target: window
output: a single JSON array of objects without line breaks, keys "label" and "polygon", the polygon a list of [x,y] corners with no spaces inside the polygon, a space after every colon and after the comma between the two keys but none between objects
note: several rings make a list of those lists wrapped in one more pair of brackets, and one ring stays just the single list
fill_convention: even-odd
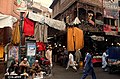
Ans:
[{"label": "window", "polygon": [[114,26],[115,26],[115,19],[111,19],[111,25]]},{"label": "window", "polygon": [[116,19],[106,18],[104,18],[104,24],[107,24],[112,26],[116,26]]},{"label": "window", "polygon": [[110,25],[110,22],[108,18],[104,18],[104,24],[106,24]]}]

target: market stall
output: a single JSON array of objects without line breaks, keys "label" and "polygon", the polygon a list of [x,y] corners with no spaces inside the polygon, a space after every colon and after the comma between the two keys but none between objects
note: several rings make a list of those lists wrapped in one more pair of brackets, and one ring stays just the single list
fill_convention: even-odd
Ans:
[{"label": "market stall", "polygon": [[0,60],[0,65],[1,69],[0,67],[0,73],[3,73],[5,70],[5,66],[6,68],[4,60],[7,61],[8,57],[8,52],[9,51],[5,50],[4,51],[6,44],[10,42],[11,34],[11,30],[12,32],[13,26],[12,28],[13,24],[18,20],[16,18],[10,15],[5,15],[0,13],[0,39],[1,37],[0,42],[0,58],[1,62]]}]

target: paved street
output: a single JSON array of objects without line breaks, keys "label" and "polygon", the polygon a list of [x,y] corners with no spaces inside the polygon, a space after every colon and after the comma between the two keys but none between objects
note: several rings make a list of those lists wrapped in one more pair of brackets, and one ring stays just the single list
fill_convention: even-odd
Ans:
[{"label": "paved street", "polygon": [[[66,69],[58,65],[55,65],[53,69],[53,77],[50,79],[80,79],[80,78],[82,75],[82,69],[78,69],[80,70],[77,72],[75,72],[71,69],[73,68],[71,68],[67,70],[64,70]],[[95,67],[95,71],[97,78],[98,79],[120,79],[120,72],[118,75],[117,73],[113,74],[108,74],[108,72],[103,72],[101,68],[99,67]],[[91,77],[89,76],[85,79],[91,79]]]}]

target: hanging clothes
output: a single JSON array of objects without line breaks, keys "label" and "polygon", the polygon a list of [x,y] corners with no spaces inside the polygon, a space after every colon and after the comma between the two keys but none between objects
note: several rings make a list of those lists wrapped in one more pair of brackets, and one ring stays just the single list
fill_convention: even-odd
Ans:
[{"label": "hanging clothes", "polygon": [[36,41],[47,42],[47,30],[48,26],[42,25],[38,23],[36,23],[35,26],[34,32],[34,36],[36,39]]},{"label": "hanging clothes", "polygon": [[37,45],[38,51],[44,51],[46,46],[45,45],[43,42],[38,42],[36,43]]},{"label": "hanging clothes", "polygon": [[20,43],[20,32],[19,23],[18,21],[15,25],[14,29],[13,27],[12,38],[12,42],[15,46],[16,45]]},{"label": "hanging clothes", "polygon": [[0,58],[2,58],[3,60],[4,56],[3,58],[4,53],[4,49],[3,45],[0,45]]},{"label": "hanging clothes", "polygon": [[70,26],[67,30],[67,47],[68,51],[74,51],[74,46],[73,33],[73,28],[71,27]]},{"label": "hanging clothes", "polygon": [[74,36],[75,46],[75,50],[82,49],[84,45],[84,40],[83,31],[80,29],[76,27],[74,27]]},{"label": "hanging clothes", "polygon": [[80,29],[76,27],[68,27],[67,32],[67,47],[68,51],[74,51],[80,49],[82,49],[84,46],[84,40],[83,31]]},{"label": "hanging clothes", "polygon": [[24,18],[24,25],[23,29],[25,37],[26,36],[33,36],[34,34],[34,22],[31,20],[27,18]]}]

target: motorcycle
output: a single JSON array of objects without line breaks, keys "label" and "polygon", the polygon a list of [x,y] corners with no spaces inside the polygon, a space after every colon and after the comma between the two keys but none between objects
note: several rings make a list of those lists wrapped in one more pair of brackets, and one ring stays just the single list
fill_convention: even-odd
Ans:
[{"label": "motorcycle", "polygon": [[46,75],[50,75],[51,74],[51,70],[50,61],[47,59],[43,57],[42,56],[39,60],[40,62],[39,63],[42,69],[42,71],[46,73]]}]

